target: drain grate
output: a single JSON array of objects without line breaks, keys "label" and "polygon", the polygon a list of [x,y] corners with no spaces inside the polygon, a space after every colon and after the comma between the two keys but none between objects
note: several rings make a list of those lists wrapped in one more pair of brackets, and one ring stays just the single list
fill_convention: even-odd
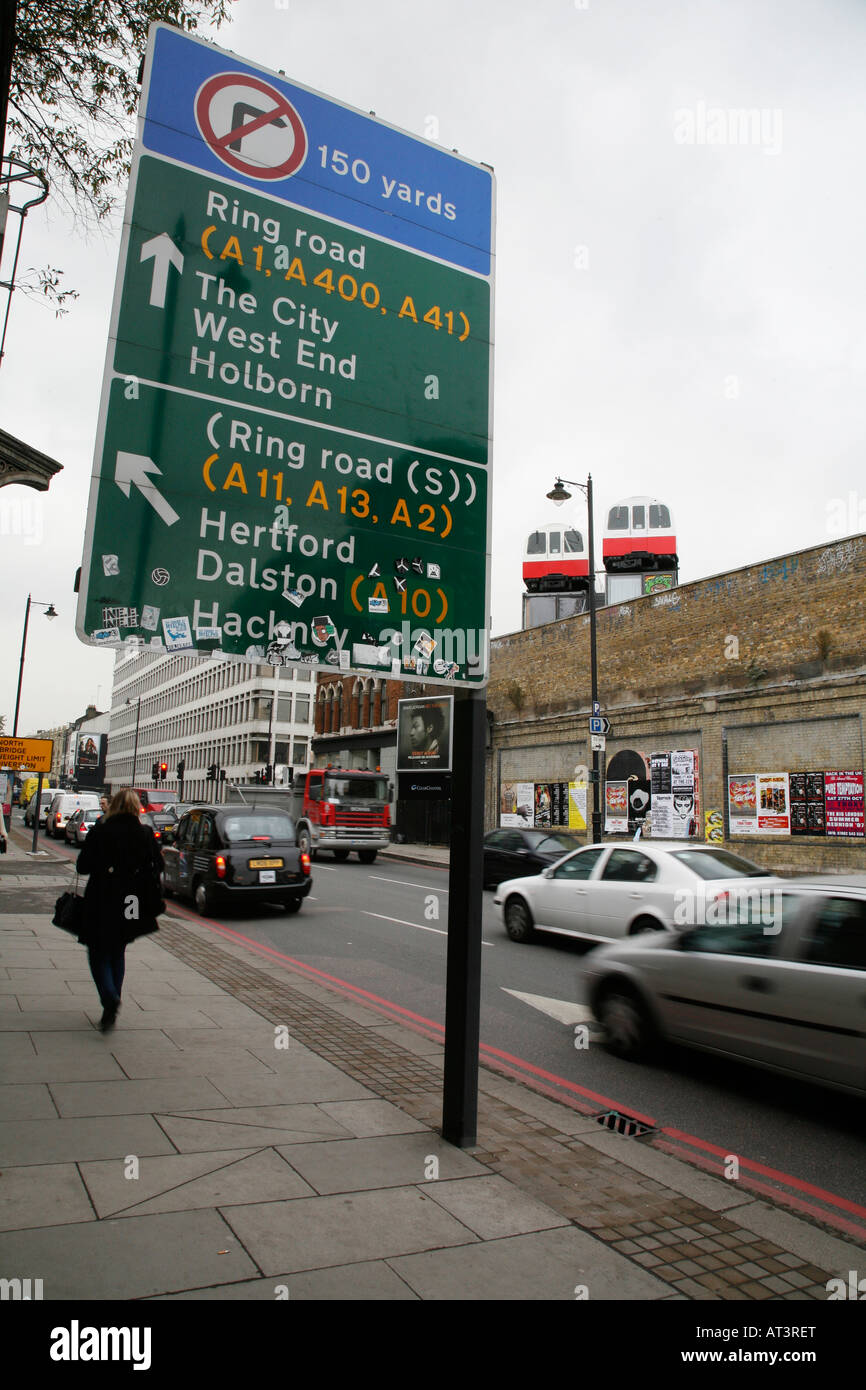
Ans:
[{"label": "drain grate", "polygon": [[614,1110],[610,1110],[596,1116],[597,1122],[603,1127],[624,1137],[638,1137],[654,1132],[653,1127],[640,1121],[629,1115]]}]

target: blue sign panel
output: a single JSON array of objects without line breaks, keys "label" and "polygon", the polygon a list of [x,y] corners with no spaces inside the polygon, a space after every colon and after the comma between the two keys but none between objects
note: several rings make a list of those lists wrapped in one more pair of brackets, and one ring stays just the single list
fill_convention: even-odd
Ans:
[{"label": "blue sign panel", "polygon": [[435,146],[168,27],[158,26],[148,80],[142,139],[146,150],[321,214],[476,273],[491,274],[492,172]]}]

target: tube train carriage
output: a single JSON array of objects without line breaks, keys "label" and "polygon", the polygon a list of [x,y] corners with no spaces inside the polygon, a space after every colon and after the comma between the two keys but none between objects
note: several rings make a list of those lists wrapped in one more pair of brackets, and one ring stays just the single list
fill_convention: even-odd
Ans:
[{"label": "tube train carriage", "polygon": [[676,537],[669,507],[657,498],[646,496],[632,496],[622,499],[610,508],[604,533],[602,551],[604,567],[609,572],[628,570],[676,570],[678,566]]},{"label": "tube train carriage", "polygon": [[530,592],[568,591],[588,587],[589,564],[582,533],[560,522],[538,526],[527,538],[523,562],[523,579],[526,590]]}]

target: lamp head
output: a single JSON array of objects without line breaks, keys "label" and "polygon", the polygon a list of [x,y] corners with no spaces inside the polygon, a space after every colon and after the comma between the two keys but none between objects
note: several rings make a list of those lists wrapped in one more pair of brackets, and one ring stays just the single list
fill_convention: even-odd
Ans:
[{"label": "lamp head", "polygon": [[557,478],[555,487],[545,496],[559,507],[572,498],[572,494],[565,489],[561,479]]}]

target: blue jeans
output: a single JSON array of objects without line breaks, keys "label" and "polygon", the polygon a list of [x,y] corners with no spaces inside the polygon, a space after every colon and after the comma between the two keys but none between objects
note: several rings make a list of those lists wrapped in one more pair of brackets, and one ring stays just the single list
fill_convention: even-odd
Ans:
[{"label": "blue jeans", "polygon": [[125,970],[125,944],[106,952],[94,946],[88,946],[88,961],[91,972],[103,1009],[114,1009],[120,1003],[121,993]]}]

